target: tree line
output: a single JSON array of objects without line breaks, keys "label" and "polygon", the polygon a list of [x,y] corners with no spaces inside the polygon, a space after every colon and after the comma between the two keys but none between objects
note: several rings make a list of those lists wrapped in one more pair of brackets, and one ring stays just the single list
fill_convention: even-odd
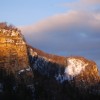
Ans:
[{"label": "tree line", "polygon": [[0,29],[12,30],[19,31],[21,31],[13,25],[11,24],[6,23],[8,22],[0,22]]}]

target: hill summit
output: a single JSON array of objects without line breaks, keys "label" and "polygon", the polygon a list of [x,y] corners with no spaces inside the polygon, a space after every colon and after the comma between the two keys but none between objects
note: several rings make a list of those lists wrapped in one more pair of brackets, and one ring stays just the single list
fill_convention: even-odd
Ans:
[{"label": "hill summit", "polygon": [[100,78],[97,66],[95,62],[87,59],[83,57],[75,56],[66,57],[49,54],[37,49],[32,47],[27,44],[20,30],[11,25],[7,25],[6,23],[0,23],[0,100],[91,100],[99,100],[100,96]]},{"label": "hill summit", "polygon": [[10,66],[14,68],[18,67],[20,70],[20,67],[27,68],[25,67],[29,66],[28,60],[28,56],[27,51],[26,43],[21,33],[18,29],[9,27],[8,28],[4,28],[2,29],[1,27],[0,32],[0,48],[3,48],[1,49],[0,50],[0,66],[4,67],[8,67],[8,70]]}]

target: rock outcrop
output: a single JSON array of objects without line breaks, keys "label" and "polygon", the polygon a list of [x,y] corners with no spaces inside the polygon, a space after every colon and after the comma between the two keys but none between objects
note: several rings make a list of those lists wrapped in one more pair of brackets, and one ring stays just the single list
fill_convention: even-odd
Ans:
[{"label": "rock outcrop", "polygon": [[[30,67],[30,63],[29,63],[27,47],[26,42],[24,38],[19,30],[13,27],[8,27],[6,24],[5,26],[7,27],[0,27],[0,100],[16,100],[14,99],[20,100],[20,98],[24,99],[24,100],[32,97],[32,94],[29,98],[30,92],[34,91],[33,80],[33,73]],[[29,89],[32,88],[33,88],[33,90]]]},{"label": "rock outcrop", "polygon": [[46,53],[42,51],[32,47],[28,45],[27,44],[24,38],[19,30],[14,27],[10,26],[6,26],[8,25],[2,23],[2,26],[0,23],[0,100],[100,100],[100,78],[98,70],[96,63],[87,59],[83,57],[75,56],[66,57],[49,54]]},{"label": "rock outcrop", "polygon": [[3,66],[3,68],[6,67],[8,67],[8,70],[10,66],[14,68],[16,68],[20,70],[20,66],[22,68],[27,68],[28,65],[29,67],[28,57],[26,43],[24,40],[23,36],[21,34],[18,30],[13,30],[7,29],[9,30],[5,29],[0,29],[0,49],[1,47],[0,52],[0,66]]}]

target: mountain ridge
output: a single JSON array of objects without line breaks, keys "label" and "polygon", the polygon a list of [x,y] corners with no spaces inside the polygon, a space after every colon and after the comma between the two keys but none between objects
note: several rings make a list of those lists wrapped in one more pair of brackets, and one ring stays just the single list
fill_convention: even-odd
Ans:
[{"label": "mountain ridge", "polygon": [[[56,96],[54,96],[57,100],[61,100],[63,98],[65,100],[66,100],[65,98],[70,98],[71,100],[90,100],[99,100],[100,97],[98,97],[99,95],[99,90],[100,78],[97,67],[96,63],[92,61],[85,59],[87,58],[77,56],[65,57],[64,60],[69,60],[67,61],[69,62],[65,61],[67,62],[65,64],[59,63],[55,61],[53,61],[49,59],[42,55],[42,57],[38,54],[37,50],[33,48],[33,54],[31,54],[32,58],[29,60],[32,61],[31,66],[33,70],[34,74],[34,84],[36,84],[36,87],[41,87],[37,89],[38,94],[41,88],[42,88],[44,94],[46,91],[46,96],[47,94],[50,99],[51,98],[50,100],[52,100],[53,96],[52,98],[49,93],[51,93],[53,95],[54,95],[51,91],[53,90],[55,94],[59,94]],[[40,100],[41,96],[38,95],[38,99]],[[55,90],[55,87],[58,88],[59,91]],[[44,100],[48,98],[44,96],[43,98]],[[53,83],[51,86],[50,82],[54,82]],[[71,66],[70,64],[74,64],[73,63],[75,64]],[[77,96],[81,97],[78,99]],[[71,95],[69,96],[67,94],[67,93]],[[70,96],[73,95],[75,96],[75,97]],[[45,86],[48,84],[48,87]],[[65,90],[70,89],[67,91]],[[47,93],[47,90],[49,92]],[[66,91],[66,93],[63,92]],[[63,96],[63,97],[61,96],[62,94]],[[72,62],[69,61],[71,60]],[[75,68],[72,67],[74,66]],[[66,75],[67,72],[67,77]],[[31,47],[30,49],[32,49]],[[84,67],[82,67],[83,65]],[[85,67],[85,69],[83,68]],[[42,83],[42,87],[41,85]],[[62,87],[63,85],[63,89]],[[49,91],[48,89],[49,87]],[[96,94],[96,98],[95,96]],[[80,63],[77,63],[78,62]],[[79,65],[81,66],[78,66]],[[64,94],[66,95],[63,95]],[[82,96],[79,96],[80,95]]]},{"label": "mountain ridge", "polygon": [[0,100],[63,100],[91,100],[99,100],[100,96],[100,77],[98,69],[96,63],[83,57],[79,56],[74,56],[64,57],[46,53],[43,51],[28,45],[23,36],[19,30],[12,26],[7,26],[6,23],[1,23],[0,26],[0,77]]}]

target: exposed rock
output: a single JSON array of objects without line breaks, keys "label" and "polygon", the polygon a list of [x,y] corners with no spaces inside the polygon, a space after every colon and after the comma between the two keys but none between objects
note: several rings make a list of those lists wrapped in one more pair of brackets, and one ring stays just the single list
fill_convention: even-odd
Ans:
[{"label": "exposed rock", "polygon": [[33,79],[33,73],[30,67],[30,65],[28,57],[26,42],[21,33],[18,29],[14,28],[10,28],[6,26],[6,30],[5,28],[0,28],[0,100],[18,100],[22,99],[27,100],[34,97],[33,96],[31,92],[35,91],[34,90]]}]

